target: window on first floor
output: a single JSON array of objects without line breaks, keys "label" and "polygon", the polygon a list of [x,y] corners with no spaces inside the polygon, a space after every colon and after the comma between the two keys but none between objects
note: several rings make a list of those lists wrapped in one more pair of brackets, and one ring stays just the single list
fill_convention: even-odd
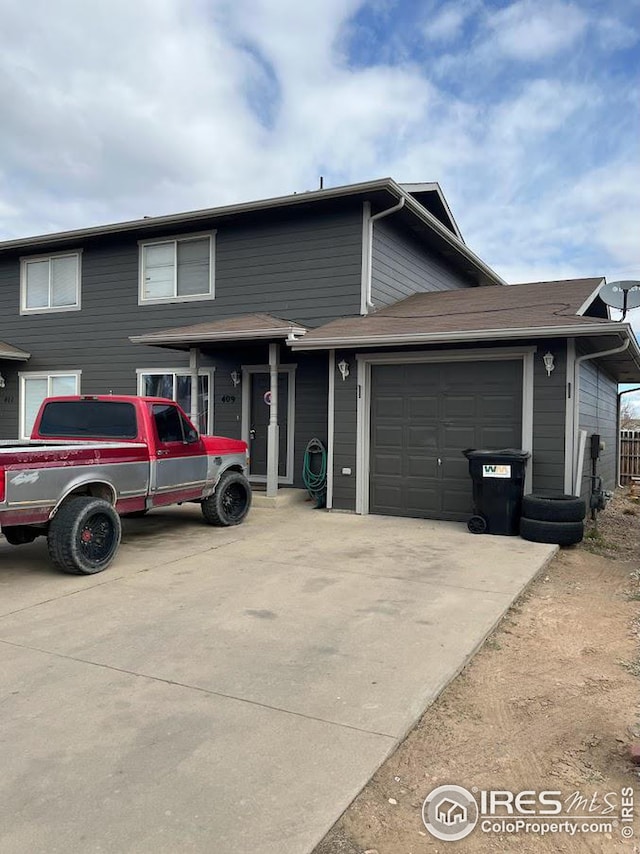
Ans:
[{"label": "window on first floor", "polygon": [[214,266],[213,260],[214,236],[210,233],[179,238],[140,243],[140,303],[171,302],[213,298]]},{"label": "window on first floor", "polygon": [[75,395],[80,394],[80,372],[64,372],[36,373],[20,373],[20,434],[22,438],[29,438],[39,409],[45,397]]},{"label": "window on first floor", "polygon": [[80,252],[67,253],[21,259],[21,313],[29,313],[76,310],[80,308]]},{"label": "window on first floor", "polygon": [[[160,369],[156,370],[138,370],[138,391],[140,395],[145,396],[166,398],[176,401],[187,415],[191,415],[191,377],[188,370],[174,369],[176,370]],[[199,373],[197,409],[198,415],[196,426],[201,433],[206,434],[212,430],[212,387],[213,383],[211,370],[204,370]]]}]

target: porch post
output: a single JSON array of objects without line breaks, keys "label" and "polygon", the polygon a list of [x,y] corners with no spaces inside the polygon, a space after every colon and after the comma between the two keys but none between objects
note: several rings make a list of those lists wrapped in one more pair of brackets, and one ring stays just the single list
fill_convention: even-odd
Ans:
[{"label": "porch post", "polygon": [[190,366],[191,388],[191,397],[190,418],[195,427],[200,431],[200,425],[198,407],[199,370],[200,362],[200,351],[198,347],[190,347]]},{"label": "porch post", "polygon": [[279,443],[278,408],[278,343],[269,343],[269,352],[270,390],[271,399],[269,411],[269,420],[267,436],[267,486],[266,493],[268,497],[276,497],[278,489]]}]

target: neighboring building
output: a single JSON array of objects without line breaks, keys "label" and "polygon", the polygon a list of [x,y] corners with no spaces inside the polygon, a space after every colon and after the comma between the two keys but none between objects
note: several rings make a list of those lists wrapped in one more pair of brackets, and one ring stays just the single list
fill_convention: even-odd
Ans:
[{"label": "neighboring building", "polygon": [[244,437],[251,445],[251,478],[270,485],[301,485],[302,458],[308,440],[317,436],[327,445],[329,457],[328,504],[337,509],[450,519],[464,519],[472,509],[464,447],[522,447],[533,452],[527,487],[571,492],[575,481],[587,490],[589,481],[577,474],[580,428],[601,434],[607,446],[599,467],[609,489],[616,481],[617,382],[640,381],[640,351],[629,324],[611,321],[598,294],[603,278],[509,286],[465,245],[438,184],[401,185],[387,179],[255,202],[0,243],[0,340],[0,370],[5,382],[0,410],[0,438],[27,437],[42,397],[52,394],[143,393],[175,397],[206,431]]}]

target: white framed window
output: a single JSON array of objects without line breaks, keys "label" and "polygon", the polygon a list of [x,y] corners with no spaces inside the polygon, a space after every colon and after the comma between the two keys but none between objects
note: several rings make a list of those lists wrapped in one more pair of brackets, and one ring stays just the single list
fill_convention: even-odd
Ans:
[{"label": "white framed window", "polygon": [[45,398],[55,396],[79,395],[80,391],[80,385],[81,371],[61,371],[57,372],[23,372],[19,373],[20,385],[20,435],[24,440],[29,438],[39,409]]},{"label": "white framed window", "polygon": [[140,254],[139,267],[140,271],[139,304],[148,304],[212,299],[214,295],[214,255],[215,231],[207,233],[139,242]]},{"label": "white framed window", "polygon": [[[138,394],[142,396],[167,398],[176,401],[187,415],[191,415],[191,376],[188,369],[153,368],[155,369],[138,369]],[[213,423],[213,380],[214,368],[207,368],[199,370],[198,404],[198,419],[195,425],[201,433],[206,434],[211,431]]]},{"label": "white framed window", "polygon": [[70,311],[79,310],[81,306],[81,250],[42,256],[21,257],[21,299],[20,308],[21,314]]}]

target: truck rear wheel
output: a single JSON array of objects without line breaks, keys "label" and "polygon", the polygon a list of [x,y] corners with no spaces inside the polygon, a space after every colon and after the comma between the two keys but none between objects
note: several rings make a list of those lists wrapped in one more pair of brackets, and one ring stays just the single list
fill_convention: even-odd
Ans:
[{"label": "truck rear wheel", "polygon": [[248,513],[251,503],[251,488],[248,480],[242,473],[235,471],[226,471],[221,477],[214,493],[201,502],[202,513],[207,523],[216,526],[232,526],[240,524]]},{"label": "truck rear wheel", "polygon": [[116,554],[121,539],[121,527],[120,518],[110,503],[102,499],[89,496],[76,496],[65,501],[51,521],[48,532],[48,548],[52,562],[62,571],[74,574],[95,574],[107,568]]}]

